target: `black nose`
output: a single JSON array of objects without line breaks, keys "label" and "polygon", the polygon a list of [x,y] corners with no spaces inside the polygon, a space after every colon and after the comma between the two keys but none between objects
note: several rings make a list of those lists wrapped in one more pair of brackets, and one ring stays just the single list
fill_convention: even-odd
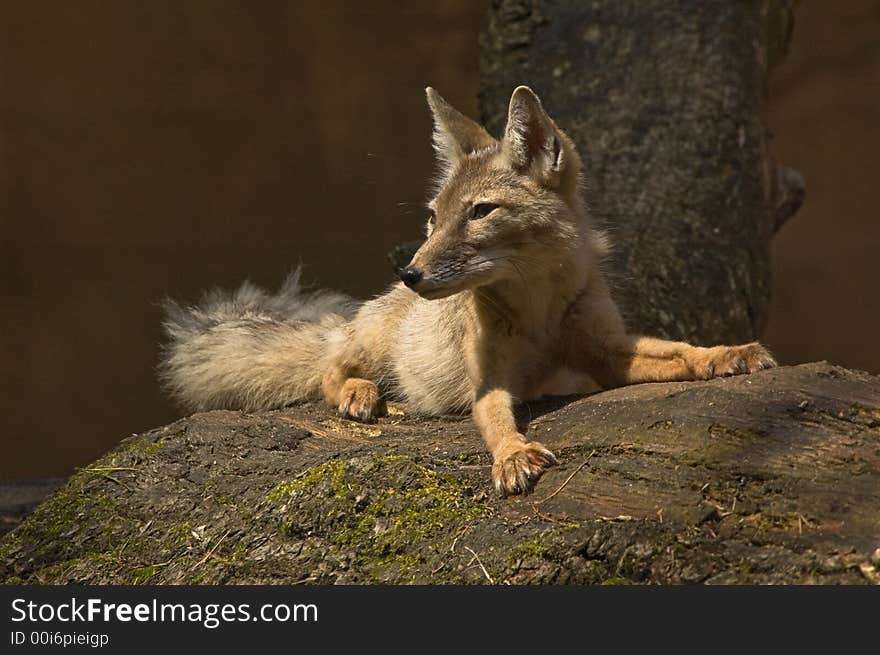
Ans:
[{"label": "black nose", "polygon": [[400,271],[400,278],[404,283],[407,286],[411,288],[415,285],[422,279],[423,275],[421,270],[412,266],[408,266]]}]

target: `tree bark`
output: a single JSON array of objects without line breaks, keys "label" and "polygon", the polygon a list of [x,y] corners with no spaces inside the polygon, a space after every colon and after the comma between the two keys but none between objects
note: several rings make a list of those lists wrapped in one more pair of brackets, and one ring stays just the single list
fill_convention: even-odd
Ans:
[{"label": "tree bark", "polygon": [[880,378],[819,363],[706,382],[643,385],[524,407],[522,419],[530,422],[529,435],[547,444],[560,457],[560,466],[547,472],[532,497],[500,499],[491,492],[490,458],[470,420],[460,417],[422,420],[395,412],[372,426],[343,421],[319,404],[251,416],[227,411],[205,412],[124,441],[118,449],[79,473],[0,543],[0,583],[505,583],[865,583],[879,580],[880,536]]},{"label": "tree bark", "polygon": [[616,247],[611,270],[616,295],[633,330],[707,345],[748,341],[758,337],[766,318],[769,288],[769,243],[774,232],[798,208],[803,197],[803,182],[797,173],[774,165],[765,118],[768,76],[772,66],[784,56],[791,36],[793,3],[785,0],[734,2],[727,0],[594,0],[493,0],[482,45],[482,105],[484,123],[496,134],[503,128],[509,95],[518,84],[533,86],[556,123],[574,139],[585,161],[586,197],[596,222],[609,230]]}]

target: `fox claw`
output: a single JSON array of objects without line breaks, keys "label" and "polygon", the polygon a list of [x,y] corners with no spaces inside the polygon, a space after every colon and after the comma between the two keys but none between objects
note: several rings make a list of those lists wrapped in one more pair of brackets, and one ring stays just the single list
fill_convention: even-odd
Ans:
[{"label": "fox claw", "polygon": [[344,384],[341,393],[341,400],[337,409],[340,415],[353,420],[367,423],[374,422],[376,418],[385,413],[385,404],[375,383],[367,380],[355,379],[349,379]]},{"label": "fox claw", "polygon": [[715,377],[725,377],[753,372],[774,367],[778,365],[772,356],[764,347],[757,343],[751,343],[742,346],[709,348],[707,355],[708,360],[704,365],[702,379],[711,379]]},{"label": "fox claw", "polygon": [[557,464],[557,458],[538,441],[528,443],[519,443],[508,452],[497,457],[493,467],[492,474],[496,490],[503,496],[530,493],[545,470]]}]

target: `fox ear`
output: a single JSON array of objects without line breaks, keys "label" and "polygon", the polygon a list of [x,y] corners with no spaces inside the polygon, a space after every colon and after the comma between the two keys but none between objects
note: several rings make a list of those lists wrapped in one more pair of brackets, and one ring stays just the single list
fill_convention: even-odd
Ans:
[{"label": "fox ear", "polygon": [[580,167],[580,163],[574,144],[555,124],[543,109],[540,99],[529,87],[519,86],[514,91],[510,100],[507,125],[502,143],[503,150],[510,165],[517,170],[528,171],[537,176],[548,186],[556,187],[568,181],[576,179]]},{"label": "fox ear", "polygon": [[426,92],[428,104],[432,112],[434,124],[433,141],[434,147],[438,157],[447,167],[451,167],[464,157],[477,150],[497,144],[496,140],[488,134],[485,129],[476,122],[457,111],[431,87],[427,87]]}]

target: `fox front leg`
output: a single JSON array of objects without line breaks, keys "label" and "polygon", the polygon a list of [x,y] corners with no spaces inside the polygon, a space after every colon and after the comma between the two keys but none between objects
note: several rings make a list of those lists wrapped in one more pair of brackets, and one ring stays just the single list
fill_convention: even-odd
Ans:
[{"label": "fox front leg", "polygon": [[332,405],[336,406],[339,413],[348,418],[363,422],[373,422],[376,417],[384,415],[386,408],[385,402],[377,385],[370,380],[358,377],[351,372],[338,367],[333,367],[324,374],[322,382],[322,389],[325,400]]},{"label": "fox front leg", "polygon": [[494,459],[492,475],[496,489],[503,495],[529,493],[545,470],[557,463],[555,456],[540,442],[527,442],[524,436],[517,430],[513,409],[513,400],[509,392],[500,388],[491,388],[479,391],[473,407],[473,417]]},{"label": "fox front leg", "polygon": [[775,358],[758,342],[734,346],[699,347],[688,344],[635,335],[618,335],[588,345],[585,357],[592,360],[591,369],[597,373],[598,381],[605,386],[619,386],[647,382],[702,380],[749,373],[776,366]]},{"label": "fox front leg", "polygon": [[627,333],[619,311],[603,281],[599,279],[580,298],[571,315],[565,343],[565,357],[569,366],[588,373],[603,387],[608,388],[645,382],[701,380],[753,372],[777,366],[773,356],[758,342],[733,346],[699,347],[684,343],[631,334]]}]

